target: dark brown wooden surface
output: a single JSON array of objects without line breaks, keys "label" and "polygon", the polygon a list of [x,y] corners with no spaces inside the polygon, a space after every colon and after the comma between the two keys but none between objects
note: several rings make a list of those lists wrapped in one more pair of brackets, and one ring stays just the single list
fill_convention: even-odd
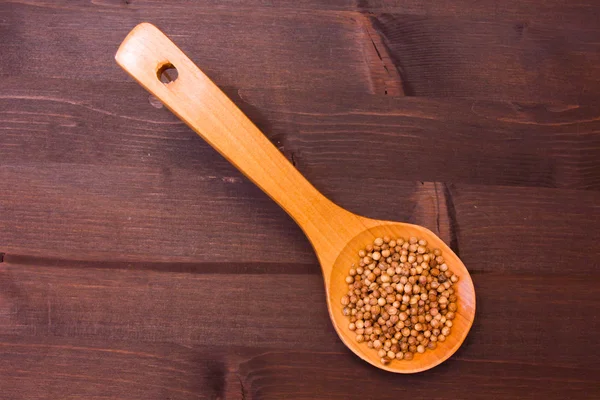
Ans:
[{"label": "dark brown wooden surface", "polygon": [[[425,1],[412,0],[158,1],[143,0],[47,1],[0,1],[0,391],[0,399],[238,399],[325,398],[532,399],[600,399],[600,261],[600,3],[591,0]],[[394,375],[373,368],[350,353],[338,339],[328,319],[319,267],[309,243],[287,215],[206,144],[126,76],[113,61],[114,52],[128,31],[142,20],[157,24],[215,80],[316,187],[342,206],[368,217],[407,221],[428,226],[454,247],[472,273],[478,296],[477,317],[468,339],[454,357],[435,369],[413,376]]]}]

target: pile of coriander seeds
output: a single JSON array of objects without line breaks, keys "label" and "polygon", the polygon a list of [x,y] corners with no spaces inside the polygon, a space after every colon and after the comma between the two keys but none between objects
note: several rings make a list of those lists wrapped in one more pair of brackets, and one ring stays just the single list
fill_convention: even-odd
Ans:
[{"label": "pile of coriander seeds", "polygon": [[415,237],[394,239],[384,237],[377,238],[357,254],[360,258],[358,264],[353,264],[345,279],[348,286],[348,293],[340,299],[343,306],[342,313],[349,318],[349,329],[356,334],[355,339],[377,352],[382,364],[387,365],[393,360],[412,360],[415,354],[435,349],[438,342],[444,342],[450,333],[457,310],[457,298],[453,285],[459,279],[449,269],[439,249],[429,249],[427,241]]}]

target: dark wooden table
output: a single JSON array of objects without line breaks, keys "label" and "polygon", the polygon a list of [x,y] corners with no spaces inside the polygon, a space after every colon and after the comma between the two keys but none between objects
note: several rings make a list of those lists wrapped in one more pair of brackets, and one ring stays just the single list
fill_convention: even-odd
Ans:
[{"label": "dark wooden table", "polygon": [[[9,399],[386,399],[565,399],[600,399],[600,227],[600,3],[594,0],[423,1],[413,0],[331,0],[165,1],[139,0],[51,1],[33,0],[0,2],[0,399]],[[467,341],[450,360],[428,372],[407,376],[385,373],[363,362],[345,348],[330,325],[318,263],[303,233],[281,209],[119,69],[112,56],[130,29],[141,21],[150,21],[165,31],[249,116],[315,186],[343,207],[368,217],[406,221],[427,226],[449,243],[471,271],[477,292],[477,317]]]}]

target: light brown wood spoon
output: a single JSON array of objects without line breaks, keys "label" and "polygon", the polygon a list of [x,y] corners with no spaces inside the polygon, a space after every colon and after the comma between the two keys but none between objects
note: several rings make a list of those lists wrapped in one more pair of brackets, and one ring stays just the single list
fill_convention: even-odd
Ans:
[{"label": "light brown wood spoon", "polygon": [[[470,276],[464,265],[449,247],[431,231],[423,227],[411,224],[369,219],[352,213],[338,206],[325,197],[310,184],[220,89],[175,45],[159,30],[151,24],[143,23],[133,29],[120,46],[115,58],[119,65],[274,200],[291,216],[302,229],[312,244],[320,262],[325,283],[329,314],[337,333],[346,346],[362,359],[379,368],[398,373],[414,373],[434,367],[450,357],[461,345],[472,325],[475,313],[475,290]],[[429,246],[441,249],[448,265],[460,278],[456,285],[458,297],[458,310],[451,333],[445,342],[439,344],[435,350],[428,350],[422,354],[416,354],[413,360],[395,360],[387,365],[382,365],[376,351],[356,342],[354,333],[348,329],[348,318],[342,315],[341,299],[347,292],[346,276],[351,265],[358,262],[358,251],[378,237],[385,236],[394,238],[414,236],[428,240]],[[177,79],[167,84],[160,81],[160,74],[166,67],[175,67],[178,73]]]}]

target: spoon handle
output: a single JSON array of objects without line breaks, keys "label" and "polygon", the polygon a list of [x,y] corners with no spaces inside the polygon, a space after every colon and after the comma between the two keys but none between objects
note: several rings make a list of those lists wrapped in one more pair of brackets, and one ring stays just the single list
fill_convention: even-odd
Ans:
[{"label": "spoon handle", "polygon": [[[357,217],[328,200],[311,185],[225,94],[168,38],[156,27],[148,23],[142,23],[134,28],[122,43],[115,56],[117,63],[168,108],[274,200],[300,225],[318,251],[333,239],[329,246],[334,245],[339,241],[350,240],[334,226],[346,218],[353,219]],[[175,67],[179,77],[167,84],[161,82],[160,75],[165,67]]]}]

